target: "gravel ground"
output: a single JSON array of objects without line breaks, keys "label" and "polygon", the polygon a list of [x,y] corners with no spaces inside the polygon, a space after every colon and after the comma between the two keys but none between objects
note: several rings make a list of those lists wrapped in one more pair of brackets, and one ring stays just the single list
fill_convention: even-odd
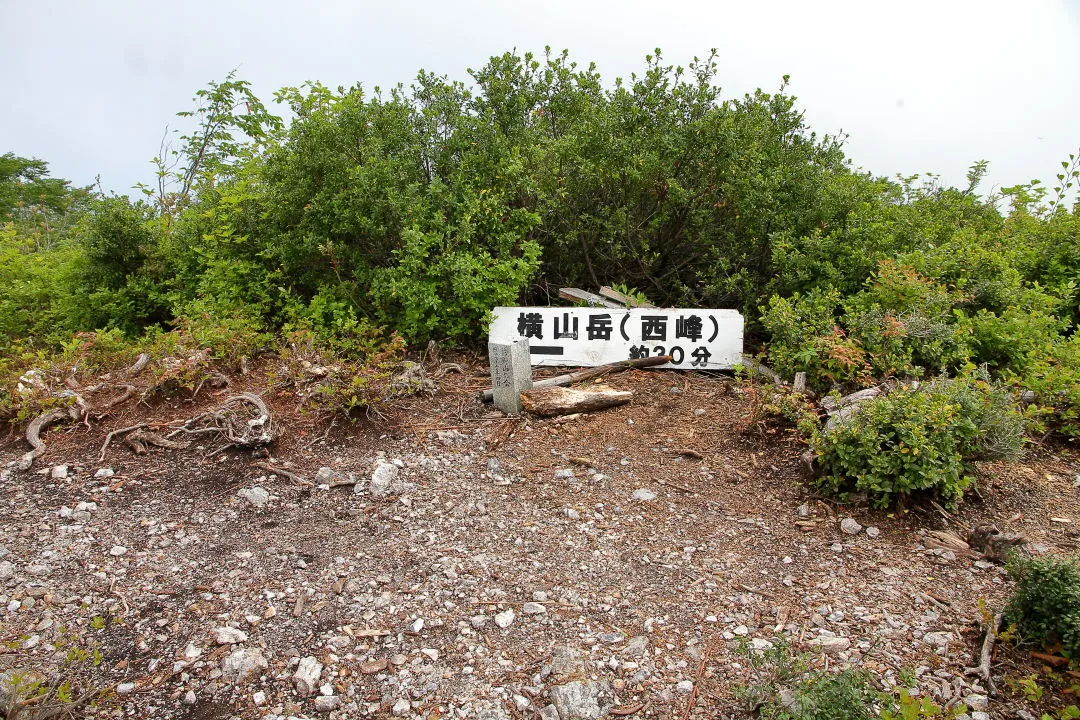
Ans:
[{"label": "gravel ground", "polygon": [[[126,411],[99,424],[58,426],[44,436],[50,448],[28,472],[13,469],[26,444],[12,437],[0,448],[0,626],[4,668],[71,677],[77,687],[110,689],[90,716],[172,718],[269,717],[540,718],[558,720],[598,717],[745,717],[732,695],[732,685],[751,680],[739,641],[762,649],[781,639],[811,654],[821,668],[863,667],[889,686],[906,670],[918,675],[918,689],[941,703],[968,701],[974,711],[1012,718],[1023,705],[1008,695],[986,699],[988,689],[963,671],[974,663],[981,637],[979,599],[999,609],[1010,588],[999,564],[926,547],[927,531],[989,523],[1026,534],[1031,552],[1072,552],[1078,522],[1077,454],[1042,450],[1022,464],[981,467],[980,492],[950,519],[934,509],[888,514],[822,501],[804,484],[799,445],[788,431],[753,422],[754,392],[728,380],[657,372],[630,372],[608,378],[609,387],[636,391],[632,404],[567,421],[503,418],[473,398],[486,379],[477,373],[446,377],[438,394],[401,401],[381,420],[319,427],[297,414],[288,395],[267,395],[281,434],[269,460],[315,482],[309,487],[257,467],[250,451],[205,455],[214,443],[135,456],[119,443],[100,453],[107,431],[141,422],[162,422],[210,409],[236,388]],[[996,673],[1026,672],[1024,655],[1003,652]]]}]

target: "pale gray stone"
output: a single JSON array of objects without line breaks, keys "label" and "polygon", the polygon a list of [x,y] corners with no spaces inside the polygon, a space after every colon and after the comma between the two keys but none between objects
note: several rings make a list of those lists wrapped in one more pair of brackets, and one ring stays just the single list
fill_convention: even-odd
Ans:
[{"label": "pale gray stone", "polygon": [[489,343],[489,359],[491,374],[494,406],[508,415],[520,415],[522,408],[520,393],[532,387],[531,360],[528,339],[522,338],[506,343]]},{"label": "pale gray stone", "polygon": [[633,492],[631,499],[638,501],[647,502],[655,500],[657,496],[655,492],[644,488],[639,488]]},{"label": "pale gray stone", "polygon": [[229,655],[222,659],[220,666],[223,676],[228,682],[243,683],[259,672],[268,668],[268,662],[259,648],[237,648]]},{"label": "pale gray stone", "polygon": [[602,705],[602,697],[606,692],[606,684],[578,680],[550,689],[549,695],[559,714],[560,720],[595,720],[604,716],[605,710]]},{"label": "pale gray stone", "polygon": [[380,460],[372,474],[370,483],[368,487],[370,494],[374,497],[383,497],[390,494],[391,488],[397,479],[399,472],[398,466],[388,462]]},{"label": "pale gray stone", "polygon": [[270,497],[270,493],[264,488],[260,486],[254,486],[256,487],[240,489],[237,493],[238,496],[247,500],[253,506],[257,508],[263,508],[269,503]]},{"label": "pale gray stone", "polygon": [[317,690],[323,667],[316,657],[312,656],[308,656],[301,659],[292,677],[293,682],[296,686],[297,692],[301,697],[307,697],[313,694]]},{"label": "pale gray stone", "polygon": [[516,614],[512,608],[495,615],[494,620],[497,626],[504,629],[510,627],[513,623],[516,617]]},{"label": "pale gray stone", "polygon": [[852,518],[848,517],[843,519],[840,526],[841,530],[846,534],[853,535],[857,534],[862,531],[862,526]]}]

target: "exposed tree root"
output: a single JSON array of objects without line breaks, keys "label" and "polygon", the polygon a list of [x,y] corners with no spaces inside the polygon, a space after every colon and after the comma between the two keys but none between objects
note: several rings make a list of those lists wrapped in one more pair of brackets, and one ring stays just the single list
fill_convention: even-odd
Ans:
[{"label": "exposed tree root", "polygon": [[[226,399],[217,410],[199,415],[187,421],[166,437],[171,438],[180,433],[193,434],[217,434],[231,446],[249,448],[269,444],[274,440],[271,416],[268,408],[262,398],[252,393],[241,393]],[[249,405],[255,408],[255,415],[251,413]],[[241,408],[249,407],[246,411]]]},{"label": "exposed tree root", "polygon": [[308,486],[312,486],[312,482],[297,474],[278,466],[273,465],[268,462],[255,462],[255,466],[268,472],[285,477],[301,485]]},{"label": "exposed tree root", "polygon": [[966,669],[965,674],[978,676],[984,680],[990,693],[994,693],[996,689],[991,676],[990,668],[994,646],[1002,619],[1002,614],[996,614],[988,625],[980,654],[980,664],[975,667]]},{"label": "exposed tree root", "polygon": [[155,433],[148,431],[143,428],[138,428],[126,436],[123,441],[136,455],[146,454],[150,445],[170,449],[185,449],[190,446],[190,442],[183,441],[181,442],[168,440],[161,437]]},{"label": "exposed tree root", "polygon": [[22,456],[16,465],[19,470],[29,470],[34,460],[42,455],[46,449],[46,445],[40,438],[41,431],[48,425],[65,418],[78,419],[80,415],[79,409],[75,406],[62,408],[55,408],[44,413],[33,420],[26,429],[26,440],[34,448]]}]

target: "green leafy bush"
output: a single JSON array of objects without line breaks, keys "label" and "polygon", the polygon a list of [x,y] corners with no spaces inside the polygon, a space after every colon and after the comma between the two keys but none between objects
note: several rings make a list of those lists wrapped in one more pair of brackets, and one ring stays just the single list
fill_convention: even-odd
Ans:
[{"label": "green leafy bush", "polygon": [[1009,575],[1016,585],[1006,607],[1004,619],[1007,624],[1015,624],[1023,640],[1035,642],[1049,648],[1060,646],[1063,654],[1075,662],[1080,661],[1080,570],[1075,559],[1057,558],[1030,558],[1014,553],[1007,564]]},{"label": "green leafy bush", "polygon": [[832,429],[819,430],[810,441],[824,475],[818,482],[831,492],[865,491],[874,505],[882,507],[916,494],[928,494],[954,505],[973,481],[970,464],[977,460],[1016,459],[1022,451],[1024,424],[1007,391],[980,378],[963,379],[939,379],[917,388],[903,387],[862,404],[851,418]]}]

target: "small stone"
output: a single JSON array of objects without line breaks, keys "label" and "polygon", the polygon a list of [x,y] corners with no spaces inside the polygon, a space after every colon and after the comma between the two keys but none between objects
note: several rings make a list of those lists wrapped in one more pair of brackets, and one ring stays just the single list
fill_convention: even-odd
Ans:
[{"label": "small stone", "polygon": [[0,580],[8,580],[14,577],[15,568],[12,562],[4,560],[6,561],[0,561]]},{"label": "small stone", "polygon": [[316,698],[314,702],[314,707],[317,712],[330,712],[337,708],[340,703],[340,697],[332,695],[327,696],[323,695]]},{"label": "small stone", "polygon": [[964,698],[963,702],[972,712],[986,712],[988,709],[988,705],[989,701],[987,695],[975,694],[971,694]]},{"label": "small stone", "polygon": [[838,553],[843,551],[843,545],[839,543],[834,543],[830,545],[831,551]]},{"label": "small stone", "polygon": [[100,479],[104,479],[113,477],[115,473],[112,468],[101,468],[96,471],[93,478]]},{"label": "small stone", "polygon": [[257,706],[264,706],[267,702],[267,698],[266,694],[262,691],[258,691],[252,694],[252,699],[253,703]]},{"label": "small stone", "polygon": [[525,602],[522,607],[522,611],[526,614],[547,614],[547,608],[542,604],[535,602]]},{"label": "small stone", "polygon": [[110,556],[119,557],[125,555],[127,552],[127,548],[123,546],[117,545],[112,547],[109,551]]},{"label": "small stone", "polygon": [[403,716],[411,710],[411,703],[406,699],[398,699],[393,705],[391,711],[394,716]]},{"label": "small stone", "polygon": [[[197,704],[197,697],[194,691],[188,689],[185,693],[181,701],[186,705],[191,706]],[[264,703],[265,701],[265,695],[264,697]]]},{"label": "small stone", "polygon": [[985,712],[976,711],[971,713],[971,720],[991,720],[989,713]]},{"label": "small stone", "polygon": [[923,640],[926,644],[938,647],[943,647],[954,639],[952,632],[942,631],[944,632],[928,632],[923,636]]},{"label": "small stone", "polygon": [[554,704],[549,704],[540,710],[540,716],[541,720],[561,720],[558,710]]},{"label": "small stone", "polygon": [[825,654],[836,654],[848,650],[851,644],[850,640],[845,637],[837,637],[824,636],[815,638],[808,641],[808,645],[815,647]]},{"label": "small stone", "polygon": [[439,658],[440,654],[438,650],[433,648],[425,648],[420,650],[421,654],[422,654],[433,662],[437,662]]},{"label": "small stone", "polygon": [[362,674],[375,674],[388,668],[388,663],[387,659],[383,658],[377,660],[373,660],[365,662],[360,665],[360,670]]},{"label": "small stone", "polygon": [[126,695],[130,694],[134,691],[136,687],[135,683],[131,682],[125,682],[117,685],[116,690],[117,694],[122,695]]},{"label": "small stone", "polygon": [[733,629],[733,633],[738,636],[746,636],[749,632],[749,628],[745,625],[740,625]]},{"label": "small stone", "polygon": [[804,503],[797,507],[797,513],[800,518],[806,518],[810,516],[810,508],[808,504]]},{"label": "small stone", "polygon": [[862,531],[862,526],[852,518],[848,517],[843,519],[840,526],[841,530],[846,534],[853,535],[857,534]]},{"label": "small stone", "polygon": [[407,661],[407,657],[403,654],[398,653],[392,656],[389,660],[390,664],[396,666],[400,666],[404,665]]},{"label": "small stone", "polygon": [[268,668],[268,662],[259,648],[237,648],[229,655],[222,659],[220,666],[223,676],[228,682],[243,683],[260,671]]},{"label": "small stone", "polygon": [[332,468],[324,466],[319,468],[314,477],[314,483],[317,485],[322,485],[329,484],[338,477],[338,473]]},{"label": "small stone", "polygon": [[707,414],[707,410],[700,408],[693,410],[693,415],[698,417],[703,416]]},{"label": "small stone", "polygon": [[556,480],[570,480],[575,478],[575,472],[571,469],[560,469],[555,471],[553,478]]},{"label": "small stone", "polygon": [[511,626],[516,618],[516,614],[512,608],[495,615],[494,620],[496,624],[499,628],[505,629]]},{"label": "small stone", "polygon": [[550,689],[549,694],[561,720],[595,720],[603,716],[603,710],[599,699],[606,689],[606,684],[577,680]]},{"label": "small stone", "polygon": [[50,474],[52,479],[66,479],[68,476],[68,465],[58,465],[51,468]]},{"label": "small stone", "polygon": [[566,517],[572,520],[580,520],[581,516],[579,512],[575,509],[571,508],[566,508],[564,512],[565,512]]},{"label": "small stone", "polygon": [[414,622],[409,625],[409,631],[414,634],[419,634],[423,629],[425,625],[425,622],[423,618],[417,618]]},{"label": "small stone", "polygon": [[313,656],[308,656],[301,659],[292,678],[298,693],[302,697],[307,697],[313,694],[316,690],[318,686],[323,667],[321,663]]},{"label": "small stone", "polygon": [[755,638],[750,641],[751,649],[759,652],[771,649],[774,647],[774,643],[768,640],[759,638]]},{"label": "small stone", "polygon": [[645,502],[649,502],[655,500],[657,496],[655,492],[644,488],[639,488],[632,493],[631,498],[633,500]]},{"label": "small stone", "polygon": [[544,602],[548,600],[548,596],[547,592],[540,590],[532,592],[532,600],[538,602]]},{"label": "small stone", "polygon": [[384,497],[390,493],[392,486],[398,478],[399,470],[397,465],[380,460],[377,465],[371,476],[371,481],[368,487],[370,494],[374,497]]},{"label": "small stone", "polygon": [[253,506],[257,508],[263,508],[269,503],[270,497],[270,493],[264,488],[260,486],[242,489],[237,492],[238,496],[247,500]]},{"label": "small stone", "polygon": [[488,617],[484,615],[475,615],[470,618],[470,625],[475,629],[480,629],[487,625]]},{"label": "small stone", "polygon": [[212,630],[216,642],[220,645],[237,644],[245,642],[248,640],[247,634],[237,628],[225,627],[219,627]]},{"label": "small stone", "polygon": [[868,526],[866,529],[866,533],[868,537],[873,538],[877,538],[880,534],[880,529],[875,526]]},{"label": "small stone", "polygon": [[693,681],[689,680],[683,680],[678,682],[676,686],[676,691],[682,694],[689,694],[693,691],[694,685]]}]

